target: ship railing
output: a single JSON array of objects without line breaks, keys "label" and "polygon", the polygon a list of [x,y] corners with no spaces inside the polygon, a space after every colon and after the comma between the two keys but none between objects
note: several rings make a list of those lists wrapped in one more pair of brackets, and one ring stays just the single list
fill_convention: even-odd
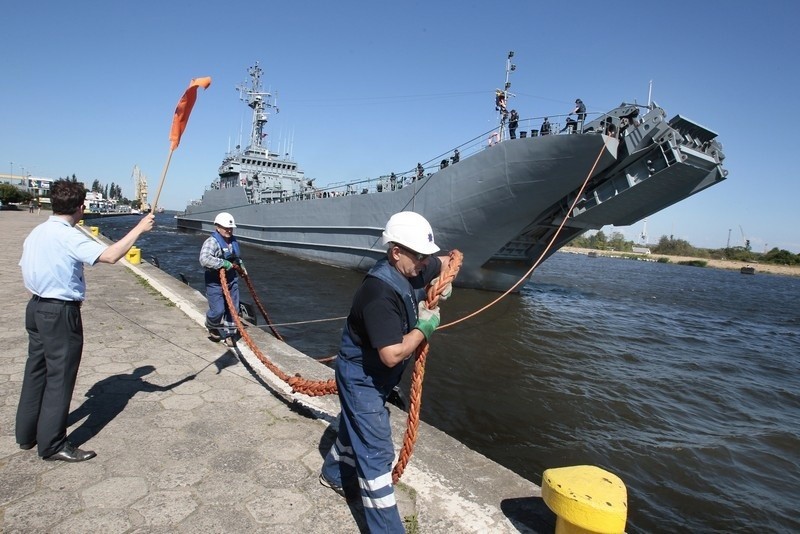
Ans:
[{"label": "ship railing", "polygon": [[[516,138],[535,137],[545,135],[568,135],[582,133],[590,133],[595,130],[592,127],[586,128],[594,119],[590,117],[598,118],[605,114],[596,112],[587,113],[585,119],[581,121],[573,119],[572,114],[552,115],[533,117],[519,120],[519,126],[516,131]],[[503,133],[502,140],[507,140],[511,138],[507,121],[503,123]],[[549,123],[550,128],[549,133],[542,133],[542,126],[546,117]],[[574,128],[570,126],[574,124]]]},{"label": "ship railing", "polygon": [[[510,139],[507,122],[503,126],[503,135],[498,142],[498,129],[494,128],[469,140],[420,164],[423,168],[421,177],[415,165],[410,169],[380,176],[348,181],[339,181],[323,186],[317,186],[273,201],[281,202],[387,192],[395,191],[411,185],[418,179],[428,177],[445,168],[459,163],[465,159],[500,142]],[[587,112],[587,120],[578,123],[574,131],[567,127],[566,120],[570,115],[549,115],[548,117],[555,120],[550,122],[550,135],[565,135],[582,132],[585,125],[591,121]],[[520,119],[521,128],[517,129],[517,137],[522,138],[539,136],[541,124],[545,116]],[[600,112],[592,115],[601,116]]]}]

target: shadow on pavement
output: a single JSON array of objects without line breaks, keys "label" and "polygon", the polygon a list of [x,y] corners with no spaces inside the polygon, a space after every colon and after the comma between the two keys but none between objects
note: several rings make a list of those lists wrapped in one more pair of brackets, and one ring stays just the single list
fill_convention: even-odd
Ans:
[{"label": "shadow on pavement", "polygon": [[69,414],[67,423],[68,427],[85,418],[84,422],[70,433],[69,439],[75,446],[80,446],[96,435],[110,422],[125,409],[128,403],[137,393],[142,392],[146,393],[168,391],[195,378],[197,374],[192,374],[176,382],[165,386],[160,386],[146,381],[142,378],[156,370],[154,366],[148,365],[137,368],[131,373],[113,375],[94,384],[86,394],[87,400],[78,408]]}]

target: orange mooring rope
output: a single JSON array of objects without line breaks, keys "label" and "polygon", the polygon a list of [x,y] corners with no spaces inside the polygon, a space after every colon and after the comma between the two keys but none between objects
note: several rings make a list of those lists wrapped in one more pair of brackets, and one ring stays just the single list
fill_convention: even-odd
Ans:
[{"label": "orange mooring rope", "polygon": [[[393,483],[397,483],[410,459],[415,445],[420,420],[419,416],[421,405],[422,386],[429,346],[424,340],[416,350],[416,359],[412,376],[407,425],[401,450],[396,464],[392,473]],[[293,391],[312,396],[319,396],[338,393],[334,379],[322,381],[304,379],[300,375],[290,376],[285,373],[263,354],[244,328],[237,313],[231,313],[241,337],[256,356],[273,374],[288,384]],[[438,282],[428,287],[426,300],[428,308],[432,309],[438,306],[440,296],[445,287],[455,279],[463,262],[463,254],[457,250],[452,250],[449,255],[450,260],[447,269],[438,277]],[[237,266],[233,267],[242,274],[259,309],[277,338],[283,340],[272,326],[266,312],[256,295],[248,276]],[[227,285],[226,269],[220,269],[220,280],[227,306],[231,310],[235,310]]]},{"label": "orange mooring rope", "polygon": [[[427,341],[423,341],[416,351],[416,359],[412,376],[407,424],[402,447],[392,473],[393,484],[397,483],[402,475],[411,457],[417,437],[421,404],[422,387],[426,361],[429,350],[429,345]],[[463,254],[457,250],[452,250],[450,254],[450,259],[447,269],[440,276],[437,284],[429,286],[427,294],[427,305],[430,310],[438,306],[439,298],[444,288],[456,278],[463,261]]]},{"label": "orange mooring rope", "polygon": [[281,341],[285,341],[279,332],[274,327],[253,286],[248,274],[243,269],[238,269],[238,271],[242,276],[246,283],[249,291],[255,302],[255,303],[270,329],[275,337]]},{"label": "orange mooring rope", "polygon": [[502,300],[519,287],[532,273],[542,261],[560,234],[568,219],[580,199],[590,180],[606,148],[605,143],[601,148],[592,166],[583,182],[567,212],[567,216],[563,217],[561,222],[547,245],[536,261],[532,265],[528,271],[511,287],[499,296],[479,309],[467,315],[449,323],[439,326],[440,329],[448,328],[474,317],[485,311]]},{"label": "orange mooring rope", "polygon": [[[289,385],[293,391],[305,394],[309,396],[319,396],[337,393],[335,380],[331,379],[324,381],[308,380],[299,375],[291,376],[285,373],[279,368],[265,355],[262,352],[249,335],[243,326],[237,312],[235,311],[231,314],[242,338],[260,361],[274,374]],[[220,269],[220,280],[226,302],[228,306],[229,310],[235,310],[230,294],[227,287],[227,280],[225,269]],[[242,272],[236,265],[235,268],[238,272]]]}]

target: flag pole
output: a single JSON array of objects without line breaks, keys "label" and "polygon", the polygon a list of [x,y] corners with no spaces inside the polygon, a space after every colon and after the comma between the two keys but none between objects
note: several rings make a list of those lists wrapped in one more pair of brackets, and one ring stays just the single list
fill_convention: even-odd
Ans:
[{"label": "flag pole", "polygon": [[156,213],[156,209],[163,186],[172,155],[174,153],[174,149],[170,149],[165,165],[162,172],[159,185],[156,196],[151,208],[151,213]]},{"label": "flag pole", "polygon": [[193,107],[196,100],[197,90],[199,86],[206,90],[212,82],[210,77],[191,79],[189,87],[182,96],[176,107],[169,137],[171,142],[171,146],[166,163],[162,172],[158,189],[156,196],[151,208],[151,212],[155,213],[171,159],[173,153],[179,145],[181,137],[186,127]]}]

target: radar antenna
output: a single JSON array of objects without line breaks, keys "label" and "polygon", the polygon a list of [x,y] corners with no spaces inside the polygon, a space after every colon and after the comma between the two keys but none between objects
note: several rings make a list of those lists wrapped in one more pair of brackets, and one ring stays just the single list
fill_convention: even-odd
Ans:
[{"label": "radar antenna", "polygon": [[269,109],[274,107],[276,114],[279,110],[272,101],[272,93],[262,91],[261,77],[263,72],[257,61],[255,65],[249,68],[250,82],[249,86],[244,83],[240,84],[236,88],[240,95],[240,99],[248,105],[253,110],[253,114],[249,149],[259,148],[263,148],[263,139],[267,136],[263,132],[264,127],[268,121]]}]

